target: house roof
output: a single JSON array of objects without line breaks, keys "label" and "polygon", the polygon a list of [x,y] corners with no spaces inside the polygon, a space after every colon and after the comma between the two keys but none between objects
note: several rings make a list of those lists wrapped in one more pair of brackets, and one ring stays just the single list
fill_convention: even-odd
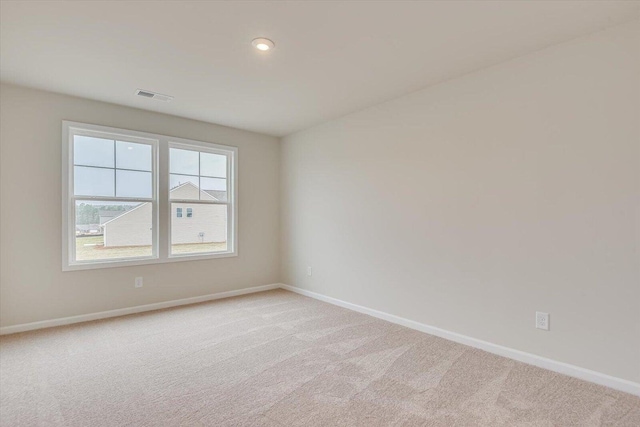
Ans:
[{"label": "house roof", "polygon": [[100,210],[99,209],[98,214],[100,218],[100,225],[104,225],[103,224],[124,214],[128,211],[126,210]]},{"label": "house roof", "polygon": [[[209,190],[203,189],[202,192],[207,194],[212,197],[217,201],[226,202],[227,200],[227,192],[218,190]],[[173,192],[186,186],[190,186],[197,190],[198,188],[196,185],[188,181],[178,185],[172,188],[169,192]]]},{"label": "house roof", "polygon": [[214,190],[202,190],[207,193],[219,201],[226,202],[227,200],[227,193],[226,191]]},{"label": "house roof", "polygon": [[106,225],[111,222],[136,210],[149,203],[150,202],[143,202],[131,209],[129,209],[125,211],[120,211],[123,213],[108,220],[102,224],[100,225]]}]

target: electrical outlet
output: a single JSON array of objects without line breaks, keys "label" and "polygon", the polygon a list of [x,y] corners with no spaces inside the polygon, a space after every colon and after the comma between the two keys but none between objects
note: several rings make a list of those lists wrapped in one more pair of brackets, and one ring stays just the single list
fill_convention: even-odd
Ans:
[{"label": "electrical outlet", "polygon": [[312,276],[312,267],[308,266],[307,269],[307,276],[310,276],[308,277]]},{"label": "electrical outlet", "polygon": [[134,286],[135,288],[139,288],[143,287],[143,277],[136,277],[135,279]]},{"label": "electrical outlet", "polygon": [[536,312],[536,318],[535,327],[539,329],[548,331],[550,329],[549,320],[549,313],[541,312]]}]

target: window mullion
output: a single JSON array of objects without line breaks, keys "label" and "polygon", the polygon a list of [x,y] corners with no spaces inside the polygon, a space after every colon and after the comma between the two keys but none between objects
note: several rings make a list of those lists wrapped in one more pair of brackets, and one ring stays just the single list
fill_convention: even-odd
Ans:
[{"label": "window mullion", "polygon": [[227,202],[231,202],[226,206],[227,224],[227,241],[228,249],[235,251],[236,244],[234,231],[236,226],[235,221],[235,217],[234,213],[236,200],[235,202],[231,189],[234,184],[232,176],[232,162],[235,161],[235,156],[232,158],[227,155],[226,174],[227,178],[225,183],[225,187],[227,196]]},{"label": "window mullion", "polygon": [[117,164],[117,159],[116,148],[117,144],[115,140],[113,140],[113,154],[114,166],[113,170],[114,188],[114,197],[118,194],[117,189],[117,174],[116,170]]},{"label": "window mullion", "polygon": [[169,145],[167,139],[161,139],[159,143],[157,156],[158,178],[157,182],[158,184],[158,219],[159,223],[158,228],[158,255],[161,260],[165,260],[169,258],[170,249],[171,207],[171,202],[169,199]]}]

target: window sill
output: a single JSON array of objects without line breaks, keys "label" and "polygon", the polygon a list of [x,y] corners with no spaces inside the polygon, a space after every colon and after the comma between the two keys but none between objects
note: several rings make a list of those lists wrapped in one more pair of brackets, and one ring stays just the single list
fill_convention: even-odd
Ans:
[{"label": "window sill", "polygon": [[177,262],[206,260],[213,259],[234,257],[238,256],[237,250],[233,252],[224,252],[188,255],[189,254],[179,255],[172,255],[167,258],[142,258],[126,260],[103,261],[88,263],[76,263],[62,266],[62,271],[67,271],[90,270],[109,268],[126,267],[146,265],[153,265]]}]

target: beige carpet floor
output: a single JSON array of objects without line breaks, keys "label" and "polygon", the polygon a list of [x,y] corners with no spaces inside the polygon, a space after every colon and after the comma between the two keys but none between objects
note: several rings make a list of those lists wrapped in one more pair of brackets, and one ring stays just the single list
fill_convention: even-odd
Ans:
[{"label": "beige carpet floor", "polygon": [[262,293],[148,313],[1,337],[0,342],[0,424],[4,426],[397,426],[640,426],[640,398],[540,369],[281,290]]}]

